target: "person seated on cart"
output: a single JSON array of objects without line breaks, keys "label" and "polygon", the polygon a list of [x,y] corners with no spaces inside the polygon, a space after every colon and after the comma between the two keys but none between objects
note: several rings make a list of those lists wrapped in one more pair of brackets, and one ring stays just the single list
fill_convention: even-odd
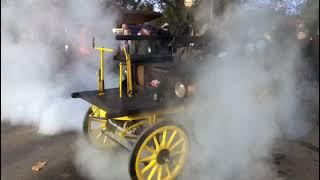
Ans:
[{"label": "person seated on cart", "polygon": [[[126,47],[127,51],[132,56],[139,55],[143,55],[154,54],[156,48],[155,43],[150,40],[140,40],[138,41],[134,41],[128,42],[130,41],[125,41],[121,42],[119,53],[119,54],[115,56],[122,57],[124,57],[123,50],[122,52],[123,47]],[[137,65],[136,69],[137,73],[137,83],[142,87],[146,86],[145,85],[145,65]],[[153,33],[151,24],[149,22],[143,24],[142,28],[138,31],[137,35],[140,36],[149,36]],[[125,30],[129,29],[127,25],[123,25],[122,27],[124,30],[122,35],[131,35],[131,34],[130,30],[126,31],[129,33],[125,33]],[[125,90],[126,86],[126,79],[124,79],[122,83]]]},{"label": "person seated on cart", "polygon": [[[134,43],[130,40],[122,40],[120,43],[119,49],[118,50],[118,54],[122,55],[123,57],[124,55],[122,49],[125,48],[126,48],[129,53],[131,54],[135,52]],[[122,24],[121,28],[122,30],[121,36],[122,35],[132,35],[132,32],[127,24]]]},{"label": "person seated on cart", "polygon": [[[140,40],[142,41],[137,41],[135,45],[136,49],[136,51],[135,51],[137,55],[157,54],[157,48],[156,41],[150,40]],[[144,23],[141,29],[138,33],[137,35],[140,36],[148,36],[155,35],[155,33],[152,26],[150,22],[145,22],[147,23]]]},{"label": "person seated on cart", "polygon": [[[172,50],[172,46],[171,48],[170,41],[167,39],[162,39],[161,41],[160,39],[159,46],[159,52],[160,54],[164,53],[169,54]],[[158,31],[157,34],[159,36],[170,36],[172,35],[169,30],[169,25],[168,23],[164,23]]]}]

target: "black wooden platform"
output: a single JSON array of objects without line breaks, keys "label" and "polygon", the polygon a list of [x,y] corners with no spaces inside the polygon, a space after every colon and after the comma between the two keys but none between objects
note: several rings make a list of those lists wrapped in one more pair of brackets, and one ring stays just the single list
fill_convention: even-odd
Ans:
[{"label": "black wooden platform", "polygon": [[160,110],[164,108],[171,108],[182,104],[183,100],[175,96],[162,98],[158,101],[154,101],[152,94],[143,93],[139,95],[129,98],[124,95],[121,99],[119,96],[119,88],[115,88],[111,89],[105,89],[105,95],[101,96],[98,96],[98,90],[71,93],[73,98],[80,98],[108,112],[109,118],[122,116],[131,115]]}]

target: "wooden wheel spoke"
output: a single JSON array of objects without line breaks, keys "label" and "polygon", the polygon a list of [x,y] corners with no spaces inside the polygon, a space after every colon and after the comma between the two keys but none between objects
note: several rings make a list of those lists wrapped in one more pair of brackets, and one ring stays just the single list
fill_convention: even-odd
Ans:
[{"label": "wooden wheel spoke", "polygon": [[161,165],[158,169],[158,173],[157,180],[161,180],[162,172],[162,167]]},{"label": "wooden wheel spoke", "polygon": [[168,149],[170,146],[170,145],[172,142],[174,138],[177,133],[176,129],[172,134],[166,146]]},{"label": "wooden wheel spoke", "polygon": [[163,148],[165,147],[166,139],[167,134],[167,130],[164,130],[163,133],[161,142],[160,147]]},{"label": "wooden wheel spoke", "polygon": [[102,134],[102,130],[101,133],[100,131],[96,137],[98,140],[101,136]]},{"label": "wooden wheel spoke", "polygon": [[177,162],[177,160],[172,158],[171,159],[168,165],[169,167],[173,167],[174,168],[176,166]]},{"label": "wooden wheel spoke", "polygon": [[95,128],[91,128],[91,132],[92,130],[96,130],[105,129],[106,128],[106,124],[101,124],[100,126]]},{"label": "wooden wheel spoke", "polygon": [[159,166],[157,163],[156,165],[154,165],[148,177],[148,180],[151,180],[156,171]]},{"label": "wooden wheel spoke", "polygon": [[176,142],[170,147],[168,147],[170,151],[172,151],[180,144],[185,140],[181,139]]},{"label": "wooden wheel spoke", "polygon": [[141,173],[143,174],[156,164],[156,160],[151,161],[147,166],[146,166],[142,169]]},{"label": "wooden wheel spoke", "polygon": [[107,140],[107,135],[105,135],[104,138],[103,143],[105,144]]},{"label": "wooden wheel spoke", "polygon": [[171,176],[171,172],[168,165],[165,165],[165,170],[167,174],[168,178],[172,177]]},{"label": "wooden wheel spoke", "polygon": [[177,156],[182,154],[186,152],[183,150],[179,150],[181,151],[176,151],[170,154],[171,157],[174,158]]},{"label": "wooden wheel spoke", "polygon": [[154,143],[156,147],[156,150],[159,151],[160,147],[158,140],[156,136],[154,136],[153,139]]},{"label": "wooden wheel spoke", "polygon": [[153,149],[147,145],[146,144],[145,148],[147,151],[153,154],[157,153],[156,152],[156,151],[157,150]]},{"label": "wooden wheel spoke", "polygon": [[146,162],[151,161],[156,159],[156,154],[153,154],[140,160],[140,162]]}]

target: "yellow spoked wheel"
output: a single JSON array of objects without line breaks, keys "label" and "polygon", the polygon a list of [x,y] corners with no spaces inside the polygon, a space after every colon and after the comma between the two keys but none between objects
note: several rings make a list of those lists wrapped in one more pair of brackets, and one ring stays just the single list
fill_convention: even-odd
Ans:
[{"label": "yellow spoked wheel", "polygon": [[118,145],[117,144],[105,133],[108,129],[107,128],[107,120],[97,119],[91,118],[92,113],[93,113],[91,108],[89,108],[84,118],[83,127],[83,131],[85,135],[89,141],[91,143],[98,148],[106,150],[106,149],[110,149]]},{"label": "yellow spoked wheel", "polygon": [[161,122],[150,127],[141,135],[136,144],[131,155],[129,166],[130,176],[134,179],[142,180],[147,179],[168,180],[173,179],[179,175],[182,169],[186,162],[189,149],[189,143],[188,138],[184,130],[179,126],[173,123],[165,122]]}]

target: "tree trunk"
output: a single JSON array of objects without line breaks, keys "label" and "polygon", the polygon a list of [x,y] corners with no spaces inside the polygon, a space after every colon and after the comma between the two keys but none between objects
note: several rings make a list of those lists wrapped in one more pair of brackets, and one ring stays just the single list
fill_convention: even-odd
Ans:
[{"label": "tree trunk", "polygon": [[186,8],[184,4],[184,0],[175,0],[176,7],[177,11],[176,10],[177,14],[177,15],[179,18],[180,19],[183,21],[187,20],[186,19],[186,14],[187,16],[186,12]]},{"label": "tree trunk", "polygon": [[213,11],[214,11],[213,13],[217,16],[223,16],[228,6],[231,6],[236,4],[240,4],[240,1],[234,0],[213,0],[213,8],[214,6]]},{"label": "tree trunk", "polygon": [[128,0],[123,0],[123,5],[122,3],[123,9],[123,10],[127,10],[128,4]]}]

